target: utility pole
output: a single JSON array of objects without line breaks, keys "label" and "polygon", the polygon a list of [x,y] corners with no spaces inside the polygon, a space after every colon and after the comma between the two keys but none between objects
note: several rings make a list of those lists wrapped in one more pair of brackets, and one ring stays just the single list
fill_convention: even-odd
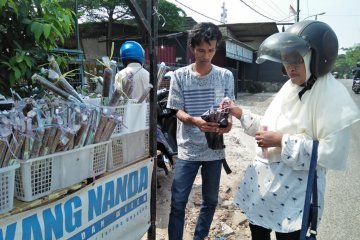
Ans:
[{"label": "utility pole", "polygon": [[227,9],[225,7],[225,2],[223,2],[223,4],[221,8],[222,8],[221,18],[220,22],[224,24],[228,23],[227,22],[226,17],[227,19]]},{"label": "utility pole", "polygon": [[297,0],[297,13],[296,22],[299,22],[299,18],[300,8],[300,0]]}]

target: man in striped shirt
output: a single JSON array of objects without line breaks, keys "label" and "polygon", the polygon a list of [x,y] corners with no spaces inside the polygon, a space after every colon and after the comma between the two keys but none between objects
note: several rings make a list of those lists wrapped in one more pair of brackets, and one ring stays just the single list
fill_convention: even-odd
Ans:
[{"label": "man in striped shirt", "polygon": [[175,71],[172,77],[170,87],[167,107],[173,109],[177,110],[178,125],[177,130],[178,158],[175,165],[175,172],[172,187],[171,210],[168,228],[169,240],[182,240],[185,214],[185,209],[192,186],[199,169],[201,166],[202,188],[203,200],[194,235],[194,240],[204,239],[208,234],[218,200],[218,195],[222,163],[225,158],[225,153],[224,149],[220,149],[214,150],[209,148],[205,136],[205,132],[216,132],[220,134],[229,132],[231,128],[231,123],[225,128],[220,128],[218,123],[206,122],[200,117],[203,113],[212,108],[217,109],[221,101],[226,97],[234,100],[234,79],[232,74],[229,70],[213,65],[211,62],[216,52],[216,48],[222,37],[222,35],[217,26],[211,23],[200,23],[195,26],[189,35],[189,46],[192,53],[195,57],[195,63],[179,69]]}]

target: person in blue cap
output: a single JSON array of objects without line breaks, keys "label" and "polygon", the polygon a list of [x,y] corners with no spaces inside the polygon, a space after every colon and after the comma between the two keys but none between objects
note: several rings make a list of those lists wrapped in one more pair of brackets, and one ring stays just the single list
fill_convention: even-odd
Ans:
[{"label": "person in blue cap", "polygon": [[122,44],[120,51],[120,57],[123,64],[125,68],[118,72],[115,77],[115,86],[120,89],[124,90],[127,81],[131,81],[130,84],[132,84],[131,90],[129,98],[139,100],[149,85],[149,73],[143,66],[145,59],[145,51],[139,43],[135,41],[127,41]]}]

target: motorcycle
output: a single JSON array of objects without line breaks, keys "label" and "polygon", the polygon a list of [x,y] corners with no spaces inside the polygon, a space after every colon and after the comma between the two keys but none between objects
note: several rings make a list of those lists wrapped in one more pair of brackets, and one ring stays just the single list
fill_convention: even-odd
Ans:
[{"label": "motorcycle", "polygon": [[352,90],[355,92],[353,93],[359,94],[360,92],[360,79],[359,77],[355,77],[353,81]]},{"label": "motorcycle", "polygon": [[160,152],[157,156],[157,163],[158,167],[163,169],[168,176],[169,170],[167,167],[168,162],[172,169],[174,165],[174,158],[177,154],[176,130],[177,124],[176,111],[172,109],[166,108],[169,91],[166,89],[162,89],[157,92],[157,130],[156,134],[157,144],[157,150]]}]

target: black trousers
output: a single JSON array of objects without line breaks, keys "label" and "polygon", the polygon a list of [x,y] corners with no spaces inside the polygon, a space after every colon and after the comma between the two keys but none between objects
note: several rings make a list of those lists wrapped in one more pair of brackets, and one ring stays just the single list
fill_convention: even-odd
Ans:
[{"label": "black trousers", "polygon": [[[272,230],[271,229],[267,229],[257,225],[249,224],[251,232],[252,240],[271,240],[271,239],[270,235]],[[300,236],[300,230],[298,231],[287,233],[283,233],[275,232],[276,238],[278,240],[299,240]]]}]

